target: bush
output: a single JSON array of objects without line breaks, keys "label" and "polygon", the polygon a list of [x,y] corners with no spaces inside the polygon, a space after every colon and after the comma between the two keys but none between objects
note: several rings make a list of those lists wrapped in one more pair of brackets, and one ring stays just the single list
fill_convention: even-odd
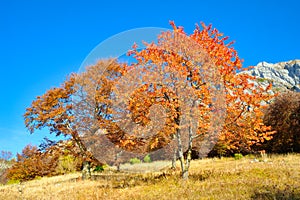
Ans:
[{"label": "bush", "polygon": [[151,158],[149,154],[148,153],[143,159],[144,162],[147,163],[153,162],[151,160]]},{"label": "bush", "polygon": [[255,159],[257,157],[253,154],[249,154],[245,156],[246,158],[251,159]]},{"label": "bush", "polygon": [[98,165],[98,167],[97,165],[93,171],[96,172],[103,172],[105,168],[105,165]]},{"label": "bush", "polygon": [[243,157],[243,155],[239,153],[235,153],[234,155],[234,159],[237,160],[244,158]]},{"label": "bush", "polygon": [[31,180],[35,178],[37,176],[43,176],[55,174],[55,169],[57,165],[57,161],[58,157],[56,154],[47,153],[43,153],[39,152],[36,146],[27,145],[22,151],[22,154],[17,154],[17,160],[13,165],[12,167],[8,169],[8,172],[7,177],[11,180],[18,180],[22,181]]},{"label": "bush", "polygon": [[45,176],[51,176],[69,172],[75,171],[76,167],[77,160],[74,156],[70,155],[62,155],[62,152],[53,147],[44,152],[39,151],[39,149],[35,146],[28,145],[23,149],[21,154],[17,154],[17,160],[13,164],[7,171],[7,178],[12,181],[15,180],[26,181]]},{"label": "bush", "polygon": [[59,174],[63,174],[73,172],[77,171],[76,170],[77,161],[75,157],[71,155],[64,155],[66,156],[61,156],[59,159],[58,165],[56,169]]},{"label": "bush", "polygon": [[7,184],[9,185],[14,184],[18,184],[22,181],[18,180],[11,179],[13,180],[8,180]]},{"label": "bush", "polygon": [[208,154],[208,157],[221,157],[232,156],[232,152],[228,150],[227,146],[220,141],[221,142],[217,142],[213,148]]},{"label": "bush", "polygon": [[141,160],[137,158],[131,158],[130,160],[130,164],[134,164],[141,163]]}]

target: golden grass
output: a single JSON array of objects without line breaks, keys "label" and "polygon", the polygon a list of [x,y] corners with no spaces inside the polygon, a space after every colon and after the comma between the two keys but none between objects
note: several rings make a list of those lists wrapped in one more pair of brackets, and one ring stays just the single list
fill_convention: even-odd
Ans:
[{"label": "golden grass", "polygon": [[218,159],[208,159],[193,161],[191,162],[190,177],[188,181],[181,180],[179,176],[179,170],[162,173],[116,173],[108,171],[94,176],[95,180],[81,181],[79,173],[47,178],[26,182],[21,184],[0,186],[0,199],[46,199],[110,199],[197,199],[300,199],[300,154],[293,154],[286,156],[273,156],[266,162],[251,162],[251,158],[244,158],[240,160],[235,160],[230,158]]}]

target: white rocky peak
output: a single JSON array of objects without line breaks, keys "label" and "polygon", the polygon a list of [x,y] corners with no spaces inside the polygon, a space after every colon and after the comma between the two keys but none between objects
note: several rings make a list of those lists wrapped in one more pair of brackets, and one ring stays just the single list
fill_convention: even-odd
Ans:
[{"label": "white rocky peak", "polygon": [[254,76],[258,77],[258,81],[263,82],[267,82],[265,81],[272,82],[274,87],[274,88],[283,89],[288,89],[300,92],[300,60],[291,60],[291,61],[275,63],[260,62],[252,69],[246,72],[253,76]]}]

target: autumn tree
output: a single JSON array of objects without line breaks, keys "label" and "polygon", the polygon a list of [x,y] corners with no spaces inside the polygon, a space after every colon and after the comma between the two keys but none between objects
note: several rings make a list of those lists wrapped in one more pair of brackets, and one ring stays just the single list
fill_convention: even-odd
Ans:
[{"label": "autumn tree", "polygon": [[[32,103],[30,107],[26,109],[26,113],[24,114],[25,124],[31,133],[38,129],[49,128],[50,134],[54,134],[57,136],[64,136],[69,137],[80,150],[80,156],[84,158],[83,175],[84,178],[91,178],[90,165],[91,162],[95,163],[99,165],[103,164],[86,148],[86,143],[88,137],[90,142],[96,131],[108,121],[107,113],[104,111],[108,109],[106,100],[106,96],[110,94],[110,79],[104,75],[118,76],[120,67],[114,60],[107,60],[96,63],[98,64],[90,68],[91,70],[81,74],[71,74],[60,87],[51,89],[41,96],[38,96]],[[104,73],[103,69],[104,67],[107,71]]]},{"label": "autumn tree", "polygon": [[272,130],[276,131],[272,139],[266,142],[263,147],[266,148],[267,151],[277,153],[300,152],[300,93],[289,91],[287,91],[280,94],[274,100],[267,108],[264,114],[264,123],[271,126]]},{"label": "autumn tree", "polygon": [[[193,145],[193,141],[198,141],[198,148],[203,157],[208,152],[219,138],[227,149],[232,149],[241,148],[247,150],[251,149],[252,145],[262,142],[266,139],[270,139],[273,132],[269,128],[263,124],[262,117],[262,113],[263,103],[269,100],[273,96],[268,93],[272,85],[264,88],[250,82],[256,78],[243,73],[237,74],[237,70],[241,70],[242,62],[233,48],[231,42],[227,43],[228,37],[224,37],[219,31],[203,24],[201,28],[197,26],[193,34],[187,36],[182,27],[177,27],[172,21],[173,32],[165,32],[160,35],[157,44],[147,44],[145,49],[138,51],[136,45],[130,54],[136,58],[137,62],[131,66],[136,67],[144,66],[143,73],[146,74],[142,80],[149,85],[144,85],[143,93],[136,99],[141,99],[144,95],[151,99],[163,99],[165,108],[171,116],[171,120],[166,122],[171,128],[164,131],[164,135],[177,140],[177,149],[181,165],[182,177],[187,179]],[[135,99],[135,108],[138,112],[138,123],[146,123],[148,119],[144,111],[151,106],[151,104],[141,103]],[[162,73],[161,82],[149,77],[156,77]],[[187,154],[186,160],[183,155],[186,146]],[[224,107],[227,115],[223,119],[224,113]],[[219,134],[212,134],[212,132],[219,132]],[[222,130],[219,124],[223,124]],[[184,116],[187,112],[189,116]],[[157,146],[160,146],[157,141]]]},{"label": "autumn tree", "polygon": [[[185,33],[182,27],[178,27],[172,22],[173,31],[162,32],[156,43],[145,44],[146,48],[139,50],[135,44],[129,52],[128,56],[137,60],[129,63],[120,63],[116,59],[100,60],[97,64],[87,67],[85,71],[69,77],[60,88],[53,88],[35,100],[25,114],[25,123],[31,132],[37,129],[48,127],[51,133],[58,135],[69,135],[77,144],[84,154],[101,159],[111,159],[132,154],[155,153],[168,153],[164,157],[168,159],[177,154],[181,164],[182,177],[187,179],[193,147],[197,147],[202,157],[209,153],[219,138],[227,149],[234,149],[239,148],[250,149],[252,145],[270,138],[271,132],[268,127],[263,124],[261,110],[264,101],[268,101],[272,97],[267,93],[271,86],[263,88],[250,82],[256,78],[243,74],[237,74],[237,71],[242,69],[242,62],[226,37],[210,26],[197,26],[193,34],[189,35]],[[186,158],[182,155],[187,151]],[[90,152],[98,153],[92,156]]]},{"label": "autumn tree", "polygon": [[[74,119],[72,107],[72,94],[76,91],[74,90],[75,80],[75,76],[71,75],[62,85],[61,87],[48,90],[45,94],[36,98],[32,103],[30,107],[26,109],[26,113],[24,114],[25,124],[31,134],[37,129],[48,128],[51,134],[55,134],[57,136],[63,135],[64,136],[70,136],[79,149],[81,154],[86,160],[88,166],[91,160],[96,160],[90,155],[85,147],[82,143],[78,132],[74,123]],[[84,177],[90,177],[90,171],[86,171],[88,172],[83,174]]]}]

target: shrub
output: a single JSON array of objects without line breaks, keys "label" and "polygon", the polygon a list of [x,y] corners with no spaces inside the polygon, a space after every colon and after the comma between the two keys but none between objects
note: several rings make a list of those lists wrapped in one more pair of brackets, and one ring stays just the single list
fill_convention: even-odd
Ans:
[{"label": "shrub", "polygon": [[242,157],[243,159],[243,155],[239,153],[235,153],[234,155],[234,159],[237,160],[241,159]]},{"label": "shrub", "polygon": [[8,180],[7,184],[9,185],[12,184],[18,184],[22,181],[18,180],[11,179],[13,180]]},{"label": "shrub", "polygon": [[93,171],[98,172],[103,172],[105,168],[105,166],[103,165],[98,165],[98,167],[97,165]]},{"label": "shrub", "polygon": [[144,162],[147,163],[153,162],[151,160],[151,158],[149,154],[148,153],[143,159]]},{"label": "shrub", "polygon": [[251,159],[255,159],[257,157],[253,154],[249,154],[245,156],[246,158]]},{"label": "shrub", "polygon": [[223,143],[220,141],[221,142],[217,142],[213,148],[208,154],[208,157],[215,157],[232,156],[232,152],[228,150],[227,146]]},{"label": "shrub", "polygon": [[58,162],[58,154],[53,153],[49,152],[42,153],[38,150],[36,146],[27,145],[22,151],[22,154],[17,154],[17,160],[13,165],[12,167],[8,169],[8,173],[7,176],[11,181],[16,180],[24,181],[29,180],[31,180],[38,176],[42,177],[44,176],[55,175],[56,173],[56,169]]},{"label": "shrub", "polygon": [[130,164],[134,164],[141,163],[141,160],[137,158],[131,158],[130,160]]},{"label": "shrub", "polygon": [[76,170],[77,160],[74,156],[70,155],[63,155],[65,156],[60,156],[57,168],[57,172],[61,174],[69,173],[71,172],[75,172]]}]

